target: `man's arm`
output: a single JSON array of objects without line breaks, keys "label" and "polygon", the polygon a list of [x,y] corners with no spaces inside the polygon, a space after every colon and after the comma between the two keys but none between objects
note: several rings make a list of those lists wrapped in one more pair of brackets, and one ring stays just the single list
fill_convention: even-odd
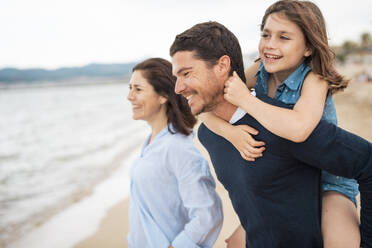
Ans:
[{"label": "man's arm", "polygon": [[327,122],[321,121],[306,141],[302,143],[290,143],[290,149],[293,156],[299,160],[309,165],[322,169],[339,176],[350,178],[354,178],[358,181],[361,198],[361,235],[362,241],[361,246],[364,248],[372,248],[372,144],[364,139]]}]

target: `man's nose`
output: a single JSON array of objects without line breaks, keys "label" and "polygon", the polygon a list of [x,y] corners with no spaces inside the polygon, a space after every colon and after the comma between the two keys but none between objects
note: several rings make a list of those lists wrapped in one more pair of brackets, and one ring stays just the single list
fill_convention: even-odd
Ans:
[{"label": "man's nose", "polygon": [[184,83],[185,82],[181,82],[183,81],[177,78],[176,84],[175,87],[175,92],[176,94],[180,94],[184,91],[186,87]]}]

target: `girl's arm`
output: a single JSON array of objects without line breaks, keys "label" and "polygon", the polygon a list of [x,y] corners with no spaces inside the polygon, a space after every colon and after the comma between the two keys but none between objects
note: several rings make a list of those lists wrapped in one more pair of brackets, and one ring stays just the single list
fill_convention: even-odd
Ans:
[{"label": "girl's arm", "polygon": [[233,76],[225,83],[225,99],[235,105],[240,107],[262,124],[266,129],[279,136],[295,142],[302,142],[306,140],[320,120],[322,115],[327,94],[328,88],[327,82],[314,73],[310,72],[305,79],[301,92],[301,96],[292,110],[278,107],[268,104],[251,95],[246,87],[234,71]]},{"label": "girl's arm", "polygon": [[246,69],[245,70],[246,84],[248,88],[254,88],[256,84],[256,74],[258,70],[260,65],[260,61],[258,61],[256,62]]},{"label": "girl's arm", "polygon": [[257,141],[253,139],[251,135],[257,135],[258,131],[252,128],[247,125],[241,125],[235,126],[221,119],[213,114],[209,112],[207,113],[203,113],[199,115],[199,119],[212,131],[218,135],[222,136],[234,145],[234,146],[240,153],[243,158],[249,161],[253,161],[257,158],[262,156],[262,152],[266,149],[264,148],[265,143],[261,141]]}]

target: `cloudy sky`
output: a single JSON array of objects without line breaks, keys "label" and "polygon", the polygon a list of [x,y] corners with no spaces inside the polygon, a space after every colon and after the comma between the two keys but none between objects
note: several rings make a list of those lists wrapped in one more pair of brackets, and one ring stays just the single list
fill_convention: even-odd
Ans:
[{"label": "cloudy sky", "polygon": [[[234,32],[240,41],[244,54],[256,51],[259,38],[259,24],[266,8],[276,0],[187,0],[182,1],[172,0],[23,0],[0,0],[0,68],[8,67],[29,68],[41,67],[51,69],[63,66],[80,66],[90,63],[120,63],[140,60],[152,56],[159,56],[169,59],[168,50],[170,45],[177,34],[197,23],[212,20],[220,22]],[[341,44],[345,39],[358,41],[362,32],[372,32],[372,0],[341,0],[337,1],[323,0],[315,0],[325,16],[331,44]]]}]

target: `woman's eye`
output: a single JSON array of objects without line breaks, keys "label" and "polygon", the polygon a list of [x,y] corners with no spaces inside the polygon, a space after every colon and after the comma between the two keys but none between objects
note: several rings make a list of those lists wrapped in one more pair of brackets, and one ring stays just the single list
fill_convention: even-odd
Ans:
[{"label": "woman's eye", "polygon": [[289,38],[285,36],[280,36],[280,38],[285,40],[289,40]]},{"label": "woman's eye", "polygon": [[183,76],[187,77],[185,76],[189,75],[189,72],[185,72]]}]

